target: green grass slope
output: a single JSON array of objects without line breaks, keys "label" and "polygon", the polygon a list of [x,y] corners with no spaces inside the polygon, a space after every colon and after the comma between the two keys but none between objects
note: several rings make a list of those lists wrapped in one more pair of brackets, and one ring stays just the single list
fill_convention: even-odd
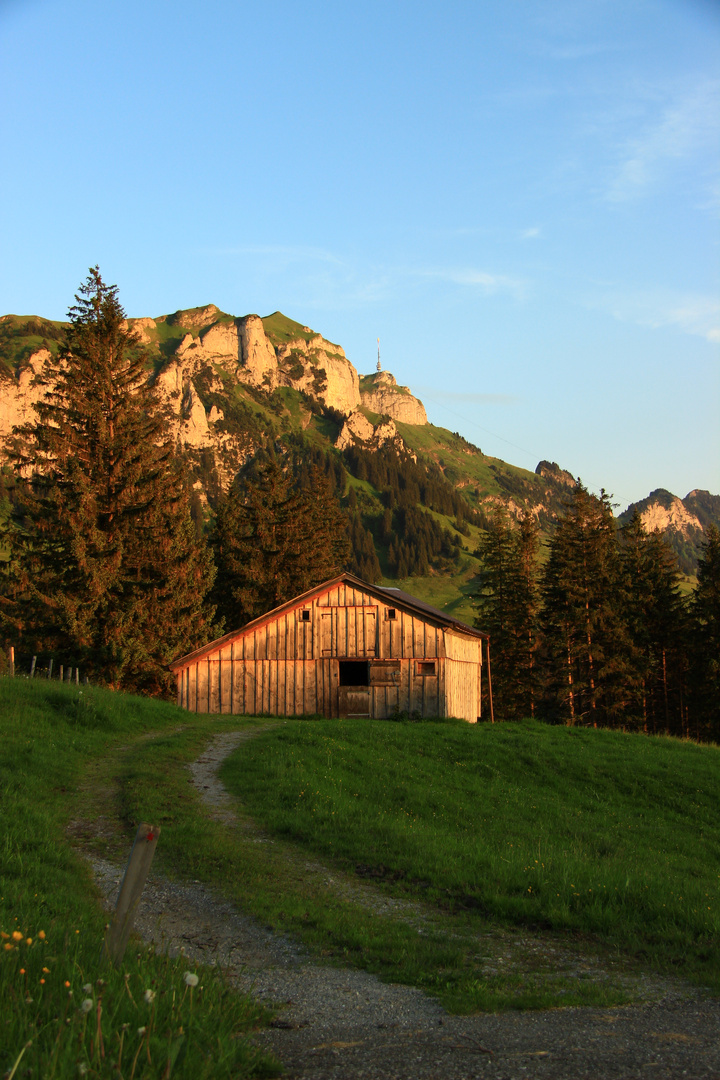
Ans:
[{"label": "green grass slope", "polygon": [[[106,915],[96,898],[88,867],[69,844],[67,826],[82,813],[82,784],[89,768],[134,740],[177,729],[182,713],[167,703],[66,684],[1,677],[0,682],[0,885],[0,999],[3,1003],[0,1030],[0,1074],[68,1079],[85,1073],[97,1077],[138,1077],[236,1078],[275,1074],[274,1065],[247,1040],[246,1033],[263,1019],[264,1011],[248,999],[228,992],[217,972],[199,969],[200,988],[189,996],[184,977],[187,961],[166,959],[131,944],[119,972],[100,960]],[[126,859],[134,829],[129,821],[122,851]],[[107,791],[103,792],[102,813],[111,814]]]},{"label": "green grass slope", "polygon": [[223,778],[257,820],[274,834],[351,871],[385,881],[408,896],[420,898],[451,914],[461,913],[481,926],[488,921],[584,936],[662,971],[679,973],[720,991],[720,748],[604,731],[557,728],[534,723],[499,725],[324,721],[315,723],[289,722],[251,742],[224,767]]}]

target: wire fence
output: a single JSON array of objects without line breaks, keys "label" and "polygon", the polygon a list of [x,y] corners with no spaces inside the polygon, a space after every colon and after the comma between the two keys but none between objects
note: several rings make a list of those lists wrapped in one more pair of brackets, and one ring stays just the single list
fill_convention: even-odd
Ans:
[{"label": "wire fence", "polygon": [[62,662],[56,663],[54,656],[42,657],[39,664],[37,655],[23,654],[16,655],[15,647],[10,646],[4,656],[4,665],[0,665],[0,671],[4,666],[4,673],[10,677],[37,678],[87,685],[89,680],[86,674],[82,675],[79,666]]}]

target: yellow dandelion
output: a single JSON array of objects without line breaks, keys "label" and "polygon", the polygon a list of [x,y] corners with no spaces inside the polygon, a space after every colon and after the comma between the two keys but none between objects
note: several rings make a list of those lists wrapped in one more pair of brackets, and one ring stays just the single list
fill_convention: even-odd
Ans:
[{"label": "yellow dandelion", "polygon": [[47,974],[50,973],[50,969],[46,968],[48,967],[43,967],[42,969],[43,973]]},{"label": "yellow dandelion", "polygon": [[4,950],[8,951],[12,950],[14,947],[12,943],[10,942],[6,942],[4,946]]},{"label": "yellow dandelion", "polygon": [[30,937],[29,936],[26,940],[26,943],[28,946],[32,945],[33,939]]},{"label": "yellow dandelion", "polygon": [[20,931],[16,930],[12,932],[12,937],[14,941],[18,941],[22,940],[23,935]]},{"label": "yellow dandelion", "polygon": [[38,938],[41,940],[45,940],[46,935],[43,929],[38,932]]}]

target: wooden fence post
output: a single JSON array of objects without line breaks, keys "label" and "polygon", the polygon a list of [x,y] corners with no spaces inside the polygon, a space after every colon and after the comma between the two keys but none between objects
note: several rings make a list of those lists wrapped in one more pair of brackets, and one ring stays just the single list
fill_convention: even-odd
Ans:
[{"label": "wooden fence post", "polygon": [[52,677],[53,663],[53,659],[52,656],[49,660],[48,671],[48,677],[49,681]]},{"label": "wooden fence post", "polygon": [[138,829],[120,888],[115,912],[104,941],[104,952],[116,968],[120,966],[130,935],[143,890],[156,848],[160,827],[142,823]]},{"label": "wooden fence post", "polygon": [[30,676],[31,679],[34,679],[37,658],[34,654],[31,661]]},{"label": "wooden fence post", "polygon": [[64,665],[60,663],[59,668],[59,681],[62,682],[64,678]]},{"label": "wooden fence post", "polygon": [[76,666],[75,671],[75,684],[79,686],[79,670]]},{"label": "wooden fence post", "polygon": [[14,677],[15,671],[15,657],[14,646],[9,646],[9,655],[10,675]]},{"label": "wooden fence post", "polygon": [[487,648],[488,685],[490,713],[491,723],[494,723],[493,696],[492,695],[491,667],[490,658],[490,638],[488,637],[486,642]]}]

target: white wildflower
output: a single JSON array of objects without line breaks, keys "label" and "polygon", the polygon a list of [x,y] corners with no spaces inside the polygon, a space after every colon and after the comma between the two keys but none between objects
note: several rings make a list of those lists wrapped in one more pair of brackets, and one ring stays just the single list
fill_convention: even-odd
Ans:
[{"label": "white wildflower", "polygon": [[146,989],[144,993],[144,999],[147,1004],[152,1004],[156,996],[155,992],[151,989]]},{"label": "white wildflower", "polygon": [[138,1037],[142,1037],[144,1036],[146,1032],[146,1026],[142,1026],[137,1029],[137,1033]]},{"label": "white wildflower", "polygon": [[93,1000],[90,998],[85,998],[82,1002],[79,1008],[81,1013],[86,1014],[93,1008]]},{"label": "white wildflower", "polygon": [[83,992],[88,995],[92,993],[93,989],[93,988],[92,984],[88,982],[88,983],[84,984],[82,988]]},{"label": "white wildflower", "polygon": [[199,977],[195,974],[190,971],[185,972],[183,977],[185,982],[187,986],[193,988],[198,985]]}]

